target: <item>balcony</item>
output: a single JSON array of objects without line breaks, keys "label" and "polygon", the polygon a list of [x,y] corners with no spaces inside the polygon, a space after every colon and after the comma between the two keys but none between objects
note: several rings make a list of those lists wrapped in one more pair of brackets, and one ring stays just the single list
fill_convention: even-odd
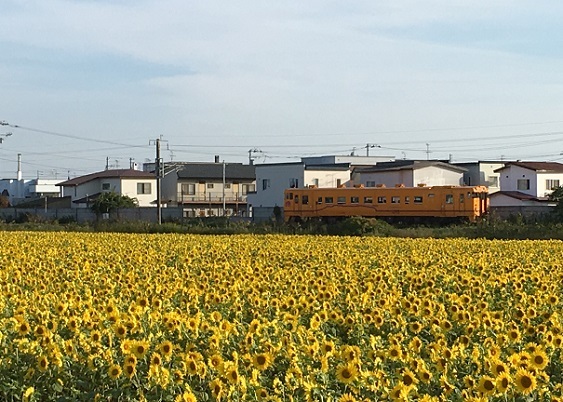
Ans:
[{"label": "balcony", "polygon": [[177,200],[178,204],[223,204],[223,202],[230,204],[246,204],[247,200],[246,194],[227,192],[223,195],[223,192],[208,192],[204,194],[187,194],[177,193]]}]

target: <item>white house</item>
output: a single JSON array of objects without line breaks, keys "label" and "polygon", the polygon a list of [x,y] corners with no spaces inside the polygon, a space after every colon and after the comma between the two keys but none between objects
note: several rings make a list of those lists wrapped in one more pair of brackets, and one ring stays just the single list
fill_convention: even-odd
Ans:
[{"label": "white house", "polygon": [[283,208],[284,203],[284,190],[290,188],[302,188],[306,186],[313,185],[320,187],[336,187],[342,185],[350,185],[351,168],[349,163],[321,165],[307,165],[304,161],[296,162],[267,164],[255,165],[256,169],[256,193],[248,195],[248,202],[251,206],[254,220],[263,220],[272,217],[275,206]]},{"label": "white house", "polygon": [[548,212],[555,204],[549,201],[549,195],[555,187],[563,185],[563,164],[554,162],[518,162],[507,162],[504,167],[494,170],[499,174],[500,184],[500,191],[490,196],[490,205],[492,209],[497,211],[501,215],[505,215],[509,212],[516,212],[524,214],[543,212]]},{"label": "white house", "polygon": [[463,181],[465,185],[472,186],[480,185],[488,187],[489,194],[491,194],[500,191],[500,174],[497,170],[505,166],[508,161],[488,161],[484,161],[457,163],[453,164],[468,170],[463,174]]},{"label": "white house", "polygon": [[394,187],[398,185],[404,185],[405,187],[428,186],[460,185],[463,184],[463,174],[467,171],[465,168],[439,161],[398,160],[391,162],[383,162],[367,168],[358,169],[356,173],[359,177],[359,183],[365,187],[375,187],[379,185],[383,185],[387,187]]},{"label": "white house", "polygon": [[145,172],[132,169],[115,169],[111,170],[106,170],[67,180],[58,184],[61,188],[61,195],[71,197],[73,207],[80,207],[87,208],[101,193],[112,191],[122,195],[137,199],[139,206],[156,206],[155,202],[156,198],[156,178],[154,173]]}]

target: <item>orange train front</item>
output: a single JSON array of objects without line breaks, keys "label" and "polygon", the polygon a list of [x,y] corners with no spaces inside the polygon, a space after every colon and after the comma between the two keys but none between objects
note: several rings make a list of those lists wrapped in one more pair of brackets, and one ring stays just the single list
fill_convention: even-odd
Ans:
[{"label": "orange train front", "polygon": [[356,216],[384,218],[388,220],[407,220],[413,218],[424,220],[438,219],[445,220],[467,220],[473,222],[488,212],[488,189],[484,186],[452,186],[408,187],[398,186],[393,188],[381,187],[356,187],[320,188],[312,187],[285,190],[284,199],[284,217],[287,222],[305,220],[315,218],[331,218]]}]

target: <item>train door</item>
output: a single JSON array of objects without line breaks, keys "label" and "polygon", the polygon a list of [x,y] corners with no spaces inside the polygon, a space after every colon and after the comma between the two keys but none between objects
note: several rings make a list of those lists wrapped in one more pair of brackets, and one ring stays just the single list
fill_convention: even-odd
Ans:
[{"label": "train door", "polygon": [[443,203],[443,207],[444,217],[450,217],[455,216],[456,208],[456,204],[453,192],[446,192],[444,195]]}]

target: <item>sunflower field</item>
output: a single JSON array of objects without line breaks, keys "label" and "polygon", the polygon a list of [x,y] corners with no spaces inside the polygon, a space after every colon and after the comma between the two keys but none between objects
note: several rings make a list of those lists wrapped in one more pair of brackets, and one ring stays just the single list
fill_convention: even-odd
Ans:
[{"label": "sunflower field", "polygon": [[258,235],[219,236],[124,234],[0,232],[0,400],[15,401],[328,401],[561,401],[563,373],[562,269],[563,243],[559,241],[515,241],[408,239],[361,237]]}]

